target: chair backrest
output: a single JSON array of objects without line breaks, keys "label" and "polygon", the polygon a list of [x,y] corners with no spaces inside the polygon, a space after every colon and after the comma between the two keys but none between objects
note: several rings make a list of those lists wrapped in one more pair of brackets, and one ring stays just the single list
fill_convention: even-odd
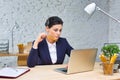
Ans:
[{"label": "chair backrest", "polygon": [[22,54],[23,53],[19,54],[18,55],[18,62],[17,60],[18,66],[26,66],[27,64],[27,59],[29,55],[30,49],[31,51],[32,43],[33,42],[28,42],[27,45],[24,46],[24,53]]}]

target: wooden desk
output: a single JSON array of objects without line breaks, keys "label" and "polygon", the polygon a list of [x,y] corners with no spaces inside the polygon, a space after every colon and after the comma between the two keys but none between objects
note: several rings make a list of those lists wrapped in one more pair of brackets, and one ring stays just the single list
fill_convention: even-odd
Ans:
[{"label": "wooden desk", "polygon": [[[115,73],[111,76],[105,75],[103,73],[102,67],[98,64],[100,63],[96,63],[94,70],[92,71],[81,73],[74,74],[68,75],[64,74],[54,71],[54,69],[62,67],[66,67],[66,65],[49,65],[41,66],[37,66],[33,68],[31,68],[30,72],[27,73],[21,76],[14,80],[116,80],[119,78],[120,80],[120,73]],[[0,80],[12,80],[14,79],[8,79],[0,78]]]},{"label": "wooden desk", "polygon": [[11,54],[0,53],[0,56],[18,56],[18,58],[17,62],[18,66],[26,66],[27,64],[27,59],[29,54],[27,53],[23,53]]}]

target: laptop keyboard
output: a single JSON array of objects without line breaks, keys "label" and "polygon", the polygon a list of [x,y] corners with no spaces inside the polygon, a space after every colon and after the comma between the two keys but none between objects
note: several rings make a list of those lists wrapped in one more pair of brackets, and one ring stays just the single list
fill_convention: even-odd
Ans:
[{"label": "laptop keyboard", "polygon": [[62,69],[63,72],[67,72],[67,69]]}]

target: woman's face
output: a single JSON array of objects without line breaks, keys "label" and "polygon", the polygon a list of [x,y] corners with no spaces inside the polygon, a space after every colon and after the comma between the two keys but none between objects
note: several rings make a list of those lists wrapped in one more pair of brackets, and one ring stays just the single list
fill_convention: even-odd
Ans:
[{"label": "woman's face", "polygon": [[58,25],[53,25],[51,28],[47,27],[46,26],[46,30],[48,34],[47,35],[50,40],[57,41],[59,39],[62,29],[62,25],[60,24],[56,24]]}]

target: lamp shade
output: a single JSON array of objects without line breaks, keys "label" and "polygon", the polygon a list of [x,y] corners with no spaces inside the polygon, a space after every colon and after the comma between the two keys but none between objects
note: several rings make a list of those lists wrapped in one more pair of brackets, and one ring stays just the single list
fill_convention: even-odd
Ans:
[{"label": "lamp shade", "polygon": [[87,5],[84,9],[87,13],[91,15],[95,10],[96,8],[96,4],[94,3],[90,3],[92,4]]}]

